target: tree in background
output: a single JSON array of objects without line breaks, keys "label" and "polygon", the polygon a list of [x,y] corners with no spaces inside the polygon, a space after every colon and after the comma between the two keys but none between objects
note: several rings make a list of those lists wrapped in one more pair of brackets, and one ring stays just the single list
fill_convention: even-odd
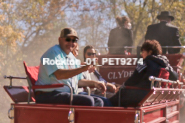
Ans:
[{"label": "tree in background", "polygon": [[[21,1],[8,0],[4,1],[0,0],[0,81],[1,79],[0,87],[0,91],[1,95],[0,96],[1,100],[0,105],[1,112],[0,113],[0,123],[4,123],[9,122],[6,113],[9,107],[10,98],[6,95],[1,85],[7,85],[9,80],[3,80],[2,76],[5,75],[21,76],[25,76],[25,74],[23,66],[22,61],[25,60],[33,65],[39,65],[39,58],[42,53],[52,45],[54,38],[57,34],[62,27],[67,26],[64,19],[65,15],[64,10],[72,5],[72,0],[65,1],[57,0],[19,0]],[[13,85],[26,85],[26,81],[19,81],[14,80]]]},{"label": "tree in background", "polygon": [[[44,51],[46,49],[52,45],[50,44],[54,44],[54,38],[61,30],[62,27],[67,26],[64,19],[65,15],[64,10],[72,5],[72,0],[65,1],[57,0],[30,0],[24,1],[26,0],[16,1],[8,0],[5,2],[1,2],[1,14],[4,19],[3,23],[1,20],[1,25],[3,25],[5,35],[2,34],[1,39],[5,43],[0,45],[3,47],[1,48],[4,59],[0,59],[5,63],[2,63],[1,67],[3,70],[3,74],[7,74],[20,75],[25,71],[23,71],[22,62],[23,60],[27,59],[26,61],[32,62],[34,64],[39,63],[38,59]],[[14,52],[9,50],[13,47]]]},{"label": "tree in background", "polygon": [[[144,42],[144,36],[146,32],[147,26],[151,24],[158,23],[156,16],[161,13],[160,12],[165,10],[170,11],[175,18],[175,21],[171,22],[175,25],[179,27],[181,36],[183,37],[184,35],[183,24],[184,26],[184,16],[185,18],[184,12],[185,2],[181,0],[97,0],[99,1],[93,0],[88,0],[81,1],[83,0],[77,0],[74,7],[73,8],[72,12],[69,12],[68,18],[66,20],[68,19],[67,24],[74,27],[80,35],[80,41],[81,45],[85,45],[90,44],[96,47],[105,46],[107,46],[107,41],[109,34],[110,30],[115,27],[116,27],[115,17],[120,16],[126,15],[127,16],[131,19],[133,34],[134,44],[135,46],[140,45]],[[183,39],[181,43],[184,43]]]},{"label": "tree in background", "polygon": [[24,37],[23,30],[20,29],[17,25],[16,17],[14,13],[15,12],[14,8],[14,4],[13,6],[12,2],[7,3],[3,2],[0,2],[0,37],[0,75],[2,75],[2,71],[3,72],[8,70],[4,68],[7,68],[8,66],[12,66],[12,64],[8,64],[11,59],[16,53],[19,48],[19,46],[18,44],[22,42]]},{"label": "tree in background", "polygon": [[[165,10],[169,11],[174,15],[175,19],[172,23],[177,26],[178,26],[180,30],[181,36],[184,36],[185,32],[184,33],[183,27],[185,20],[182,19],[185,18],[185,13],[184,15],[185,9],[184,11],[185,3],[185,2],[181,0],[142,0],[144,1],[138,0],[117,0],[118,3],[121,8],[123,8],[132,21],[133,29],[133,33],[134,37],[135,45],[140,45],[142,44],[144,40],[144,36],[146,32],[147,26],[151,24],[157,23],[158,21],[156,17],[160,12]],[[182,43],[184,43],[183,41]]]},{"label": "tree in background", "polygon": [[[184,43],[184,37],[183,39],[185,33],[183,29],[184,25],[185,17],[184,13],[185,2],[181,0],[78,0],[74,1],[70,0],[28,0],[26,1],[22,0],[18,1],[6,0],[6,2],[1,2],[1,22],[1,29],[7,30],[5,35],[1,36],[1,53],[3,62],[0,63],[1,69],[4,69],[3,73],[6,74],[17,73],[21,73],[19,70],[23,71],[22,62],[24,60],[29,63],[33,65],[38,65],[40,56],[50,47],[58,42],[58,38],[60,31],[63,27],[69,26],[75,28],[79,35],[80,39],[79,43],[80,47],[82,47],[88,44],[92,45],[96,47],[102,47],[107,46],[107,42],[110,30],[116,26],[115,17],[118,16],[127,15],[132,21],[132,27],[135,45],[135,46],[143,44],[144,38],[144,34],[145,36],[147,26],[157,22],[156,16],[163,10],[170,10],[175,17],[175,21],[173,21],[173,24],[179,27],[181,36],[182,43]],[[19,64],[15,66],[11,64]],[[15,70],[17,72],[11,72]]]}]

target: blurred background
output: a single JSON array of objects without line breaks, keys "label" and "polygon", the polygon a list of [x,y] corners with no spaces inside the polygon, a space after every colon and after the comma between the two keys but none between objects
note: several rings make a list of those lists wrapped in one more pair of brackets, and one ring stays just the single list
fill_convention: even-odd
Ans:
[{"label": "blurred background", "polygon": [[[79,58],[82,59],[83,48],[87,45],[92,45],[96,48],[101,47],[106,47],[110,30],[116,27],[115,17],[120,16],[128,16],[131,20],[134,43],[135,46],[141,45],[144,41],[144,37],[148,25],[159,22],[155,17],[162,11],[166,10],[171,12],[171,13],[176,19],[171,23],[179,28],[181,39],[181,43],[185,45],[185,1],[183,0],[0,0],[0,123],[5,123],[10,122],[7,116],[7,112],[10,107],[11,100],[3,89],[3,85],[8,85],[9,80],[2,79],[4,75],[21,76],[26,77],[23,66],[23,60],[30,66],[35,66],[39,65],[41,55],[50,47],[58,43],[58,39],[61,29],[65,27],[71,27],[75,29],[79,36]],[[13,85],[27,85],[27,81],[23,80],[13,80]]]}]

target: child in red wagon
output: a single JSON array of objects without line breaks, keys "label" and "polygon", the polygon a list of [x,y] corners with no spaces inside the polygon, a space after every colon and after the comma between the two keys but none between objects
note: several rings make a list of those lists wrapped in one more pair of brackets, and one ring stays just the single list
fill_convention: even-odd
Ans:
[{"label": "child in red wagon", "polygon": [[[158,77],[160,73],[161,68],[164,68],[170,73],[169,78],[171,80],[177,80],[177,73],[172,70],[174,69],[170,66],[169,61],[166,56],[160,55],[162,54],[162,50],[160,45],[158,41],[154,40],[146,40],[143,44],[141,48],[143,60],[143,64],[138,64],[132,76],[123,84],[115,95],[110,98],[111,103],[115,106],[118,106],[119,102],[119,97],[121,97],[120,100],[120,105],[124,107],[131,106],[137,106],[138,103],[147,95],[149,91],[145,89],[150,89],[151,85],[151,83],[149,80],[149,76],[153,76]],[[143,88],[146,90],[129,90],[125,89],[125,86],[130,86]]]}]

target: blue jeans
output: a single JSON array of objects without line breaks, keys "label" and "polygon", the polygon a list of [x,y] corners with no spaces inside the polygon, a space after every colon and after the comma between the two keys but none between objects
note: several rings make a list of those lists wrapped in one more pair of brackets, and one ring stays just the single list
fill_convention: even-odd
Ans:
[{"label": "blue jeans", "polygon": [[[97,97],[102,99],[104,103],[104,106],[109,107],[113,106],[110,101],[110,100],[104,97],[97,95],[91,94],[92,97]],[[81,92],[78,94],[84,95],[88,95],[88,93],[86,92]]]},{"label": "blue jeans", "polygon": [[[35,96],[36,102],[36,103],[53,104],[65,104],[69,105],[70,103],[70,93],[66,92],[53,91],[51,92],[43,93]],[[85,95],[75,95],[74,93],[73,97],[73,101],[72,103],[73,105],[90,106],[99,106],[103,107],[104,104],[102,99],[101,99],[97,97]]]}]

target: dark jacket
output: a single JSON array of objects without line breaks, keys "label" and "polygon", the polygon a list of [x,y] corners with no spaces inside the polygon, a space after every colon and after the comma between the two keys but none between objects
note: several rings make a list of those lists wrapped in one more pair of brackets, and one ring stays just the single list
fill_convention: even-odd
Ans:
[{"label": "dark jacket", "polygon": [[[148,88],[148,90],[151,86],[151,83],[148,78],[150,77],[148,76],[153,76],[158,77],[159,75],[160,70],[161,68],[165,68],[170,74],[169,79],[173,80],[177,80],[177,77],[173,70],[174,69],[170,66],[169,61],[166,56],[160,55],[154,56],[156,55],[149,55],[151,56],[147,56],[143,61],[143,65],[137,65],[136,69],[131,77],[126,81],[124,85],[127,86],[133,86],[137,87]],[[138,71],[141,70],[143,71]]]},{"label": "dark jacket", "polygon": [[[131,30],[123,27],[119,27],[112,29],[110,32],[108,41],[109,53],[112,54],[124,54],[124,50],[126,50],[122,47],[127,46],[131,46],[133,45],[132,32]],[[131,52],[131,49],[127,50],[127,51]],[[116,47],[118,48],[113,48]]]},{"label": "dark jacket", "polygon": [[[170,65],[168,60],[166,57],[166,56],[159,55],[155,56],[156,55],[149,55],[151,56],[147,56],[143,61],[143,65],[137,65],[137,66],[132,76],[123,84],[121,92],[121,105],[124,106],[133,105],[137,105],[140,100],[150,91],[146,91],[140,90],[139,91],[131,90],[127,91],[129,90],[124,89],[124,86],[131,86],[143,88],[150,89],[151,85],[151,83],[149,80],[149,76],[153,76],[158,77],[161,68],[165,68],[168,72],[169,70],[170,75],[169,79],[173,80],[177,80],[177,75],[173,70],[173,69]],[[112,97],[110,99],[111,103],[116,106],[118,105],[118,101],[119,93],[117,93]]]},{"label": "dark jacket", "polygon": [[[172,25],[171,24],[164,21],[162,21],[162,22],[148,26],[147,31],[145,36],[145,40],[149,39],[150,40],[154,40],[152,39],[158,40],[162,47],[163,46],[181,46],[181,44],[179,38],[179,33],[178,28]],[[169,54],[179,53],[180,49],[181,48],[174,48],[176,49],[169,48],[168,51]],[[163,54],[166,54],[166,48],[163,48]]]}]

